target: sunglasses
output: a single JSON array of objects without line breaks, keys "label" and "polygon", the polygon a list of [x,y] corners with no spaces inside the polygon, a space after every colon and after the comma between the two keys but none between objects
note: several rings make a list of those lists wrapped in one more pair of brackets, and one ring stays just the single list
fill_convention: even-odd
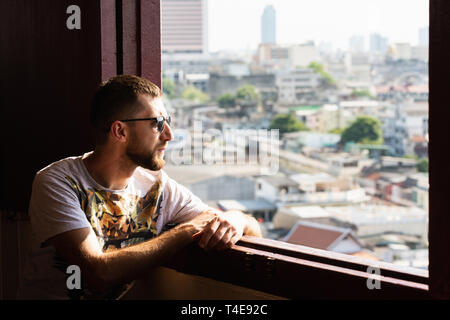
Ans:
[{"label": "sunglasses", "polygon": [[157,116],[159,117],[151,118],[146,118],[130,119],[118,120],[123,122],[140,121],[148,121],[146,120],[156,121],[158,131],[161,133],[163,132],[165,128],[164,123],[165,121],[170,127],[171,121],[171,117],[169,116],[166,117],[162,116]]}]

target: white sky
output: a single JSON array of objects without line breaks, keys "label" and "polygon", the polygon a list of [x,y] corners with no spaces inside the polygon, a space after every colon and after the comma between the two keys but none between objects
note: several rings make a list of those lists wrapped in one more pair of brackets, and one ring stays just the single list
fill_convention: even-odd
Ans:
[{"label": "white sky", "polygon": [[[261,16],[266,5],[272,4],[276,11],[276,18],[277,22],[276,31],[277,43],[281,44],[300,43],[313,39],[317,45],[322,42],[333,42],[333,48],[348,49],[348,39],[354,35],[366,35],[376,32],[388,38],[390,43],[399,42],[409,42],[413,45],[417,45],[419,29],[429,25],[429,0],[208,0],[209,22],[209,50],[212,52],[225,49],[242,50],[255,50],[261,38],[260,30]],[[366,50],[368,47],[368,38],[366,38]]]}]

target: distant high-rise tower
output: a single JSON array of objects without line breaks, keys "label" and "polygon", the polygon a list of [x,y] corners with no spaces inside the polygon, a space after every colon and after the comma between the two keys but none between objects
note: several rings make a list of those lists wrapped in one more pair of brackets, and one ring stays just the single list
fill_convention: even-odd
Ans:
[{"label": "distant high-rise tower", "polygon": [[207,4],[207,0],[161,0],[161,33],[162,49],[163,53],[208,53],[208,37]]},{"label": "distant high-rise tower", "polygon": [[381,53],[386,53],[388,49],[388,40],[387,38],[380,35],[380,34],[375,33],[370,35],[370,52],[374,54]]},{"label": "distant high-rise tower", "polygon": [[426,48],[429,44],[429,27],[425,27],[420,29],[419,30],[419,46],[426,46]]},{"label": "distant high-rise tower", "polygon": [[266,44],[276,44],[276,13],[274,7],[271,5],[269,5],[264,8],[264,11],[261,18],[261,43]]}]

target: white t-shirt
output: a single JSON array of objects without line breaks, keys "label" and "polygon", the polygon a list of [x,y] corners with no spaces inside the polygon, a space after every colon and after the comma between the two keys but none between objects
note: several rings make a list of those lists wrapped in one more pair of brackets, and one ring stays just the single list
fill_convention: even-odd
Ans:
[{"label": "white t-shirt", "polygon": [[[81,290],[67,288],[66,279],[72,274],[66,270],[68,265],[61,256],[57,255],[53,247],[47,245],[46,240],[63,232],[87,227],[92,229],[104,251],[108,251],[138,243],[154,237],[174,225],[191,219],[209,207],[186,188],[167,176],[163,170],[153,171],[137,167],[126,188],[121,190],[111,190],[100,185],[91,177],[82,160],[82,156],[65,158],[56,162],[39,171],[36,175],[33,184],[29,212],[36,248],[30,252],[19,291],[18,299],[46,299],[91,298],[96,297],[85,284]],[[123,291],[124,287],[113,290],[102,298],[115,298]]]}]

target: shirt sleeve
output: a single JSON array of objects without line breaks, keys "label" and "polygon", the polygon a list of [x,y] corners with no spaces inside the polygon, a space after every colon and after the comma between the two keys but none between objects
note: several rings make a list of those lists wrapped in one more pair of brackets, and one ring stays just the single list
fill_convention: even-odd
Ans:
[{"label": "shirt sleeve", "polygon": [[165,223],[178,224],[189,220],[193,218],[203,211],[207,210],[209,206],[196,196],[188,189],[182,185],[179,184],[171,178],[168,178],[166,185],[164,189],[165,201],[164,209],[166,216]]},{"label": "shirt sleeve", "polygon": [[69,182],[62,177],[48,172],[39,172],[34,178],[29,208],[30,219],[35,238],[39,245],[54,236],[67,231],[89,227],[91,227],[84,213],[81,208],[80,203],[74,190],[70,187]]}]

